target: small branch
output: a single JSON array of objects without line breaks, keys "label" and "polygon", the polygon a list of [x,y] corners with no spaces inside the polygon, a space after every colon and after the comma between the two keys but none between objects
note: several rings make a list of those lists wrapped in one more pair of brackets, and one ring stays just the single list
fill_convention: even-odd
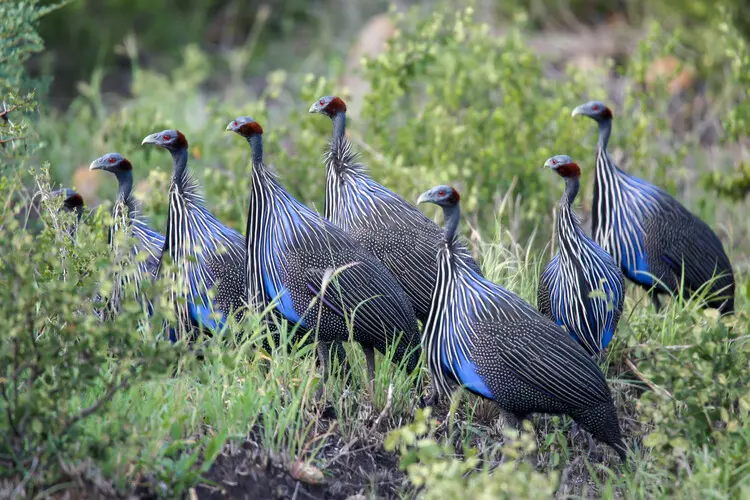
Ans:
[{"label": "small branch", "polygon": [[0,145],[4,145],[10,142],[19,141],[19,140],[23,140],[26,138],[22,136],[20,137],[13,137],[6,139],[0,139]]},{"label": "small branch", "polygon": [[100,409],[111,400],[112,396],[118,391],[128,386],[130,382],[130,377],[124,377],[120,383],[116,384],[111,384],[105,394],[95,403],[80,412],[69,420],[63,427],[60,436],[65,435],[70,429],[74,425],[78,422],[86,418]]},{"label": "small branch", "polygon": [[25,486],[30,480],[37,468],[39,464],[39,456],[34,456],[31,466],[27,472],[23,480],[15,486],[13,493],[12,498],[20,498],[26,496],[21,493],[25,493]]},{"label": "small branch", "polygon": [[671,399],[675,399],[674,398],[671,393],[665,389],[655,384],[646,378],[645,376],[636,366],[630,359],[626,357],[625,359],[625,363],[632,372],[653,391],[667,396]]},{"label": "small branch", "polygon": [[[647,344],[638,344],[630,348],[630,350],[637,348],[650,349],[655,349],[674,350],[678,351],[680,350],[684,350],[696,347],[696,344],[667,345],[660,345],[656,346]],[[731,343],[746,340],[750,340],[750,334],[748,335],[744,335],[734,338],[728,339],[724,339],[719,342],[723,343]]]},{"label": "small branch", "polygon": [[9,424],[12,430],[16,437],[21,438],[21,435],[16,426],[12,411],[12,405],[7,393],[6,389],[7,385],[3,383],[4,384],[0,384],[1,389],[1,394],[2,398],[6,401],[6,412]]},{"label": "small branch", "polygon": [[2,118],[6,124],[9,120],[7,117],[8,114],[20,108],[20,105],[15,105],[8,108],[5,107],[5,104],[3,104],[3,110],[0,114],[0,118]]}]

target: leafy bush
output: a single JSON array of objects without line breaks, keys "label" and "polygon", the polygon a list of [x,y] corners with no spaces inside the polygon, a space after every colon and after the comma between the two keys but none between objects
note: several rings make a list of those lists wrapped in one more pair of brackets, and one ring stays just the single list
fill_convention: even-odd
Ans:
[{"label": "leafy bush", "polygon": [[522,432],[506,430],[504,443],[498,450],[507,460],[492,470],[481,469],[476,449],[463,450],[463,456],[457,456],[450,445],[436,437],[437,420],[430,417],[430,408],[417,411],[413,422],[390,433],[385,442],[386,449],[400,451],[400,465],[407,473],[412,484],[421,490],[420,498],[430,499],[451,498],[521,498],[525,499],[552,498],[556,488],[558,479],[556,473],[544,474],[537,472],[532,465],[523,459],[535,451],[536,443],[531,426],[527,421]]},{"label": "leafy bush", "polygon": [[106,274],[95,270],[107,268],[107,251],[93,239],[106,242],[102,231],[90,232],[83,225],[71,239],[67,227],[76,223],[73,214],[61,213],[58,199],[44,203],[46,225],[39,234],[33,235],[20,227],[14,211],[6,211],[2,219],[0,272],[4,285],[0,291],[0,315],[7,322],[0,349],[0,364],[4,367],[0,387],[4,410],[0,419],[0,433],[5,436],[0,447],[0,458],[5,474],[22,477],[32,489],[54,478],[55,463],[70,459],[72,451],[96,457],[118,440],[119,423],[112,422],[111,442],[89,443],[91,449],[81,449],[79,437],[81,421],[102,410],[116,392],[138,381],[166,371],[177,351],[166,344],[147,340],[155,335],[140,328],[143,312],[137,303],[126,304],[116,321],[103,325],[92,311],[92,305],[86,297],[93,297],[99,283],[106,282]]}]

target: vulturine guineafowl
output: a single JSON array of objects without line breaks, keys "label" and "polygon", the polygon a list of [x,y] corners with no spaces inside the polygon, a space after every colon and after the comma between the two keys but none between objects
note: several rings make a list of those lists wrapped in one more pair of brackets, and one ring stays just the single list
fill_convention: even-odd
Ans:
[{"label": "vulturine guineafowl", "polygon": [[75,213],[77,221],[80,221],[82,217],[84,208],[84,201],[81,195],[71,188],[61,188],[63,189],[55,190],[50,192],[50,197],[55,198],[61,196],[63,197],[63,203],[62,208],[68,212]]},{"label": "vulturine guineafowl", "polygon": [[[122,234],[124,238],[131,239],[134,243],[132,248],[126,250],[127,257],[133,256],[135,264],[135,274],[127,273],[119,277],[107,302],[107,306],[104,318],[108,318],[118,312],[123,288],[131,281],[135,284],[137,296],[139,292],[139,284],[144,280],[153,280],[156,276],[157,269],[165,239],[163,235],[151,228],[141,214],[139,204],[132,193],[133,183],[133,167],[129,160],[118,153],[108,153],[91,162],[89,169],[106,171],[112,173],[118,181],[118,193],[112,211],[112,224],[109,229],[108,242],[113,251],[117,253],[116,249],[118,234]],[[150,300],[146,299],[146,305],[150,310],[152,305]],[[140,253],[145,253],[145,259],[137,258]]]},{"label": "vulturine guineafowl", "polygon": [[445,220],[445,233],[443,246],[436,255],[438,270],[429,316],[424,328],[422,343],[437,395],[450,393],[454,384],[460,384],[473,393],[495,401],[501,408],[515,415],[519,421],[536,412],[567,414],[597,439],[613,447],[624,461],[626,449],[621,437],[617,414],[604,376],[590,356],[564,331],[519,297],[476,273],[454,250],[460,214],[458,193],[450,186],[438,186],[422,194],[417,203],[429,202],[442,206]]},{"label": "vulturine guineafowl", "polygon": [[[168,219],[164,245],[157,273],[161,280],[164,258],[168,256],[174,266],[169,281],[174,284],[172,298],[177,312],[179,336],[194,336],[196,327],[200,326],[214,333],[221,328],[230,314],[238,318],[242,315],[245,296],[245,252],[244,237],[238,232],[222,224],[206,207],[197,182],[187,170],[188,152],[188,143],[184,135],[176,130],[165,130],[148,136],[141,143],[156,145],[169,151],[173,159],[173,172],[169,193]],[[209,300],[209,290],[215,293],[213,299]]]},{"label": "vulturine guineafowl", "polygon": [[275,174],[263,161],[262,127],[250,117],[239,117],[227,125],[227,130],[235,132],[249,141],[252,152],[252,181],[247,227],[247,268],[248,302],[259,311],[274,303],[276,313],[321,340],[319,353],[325,374],[327,369],[326,343],[351,340],[360,343],[366,355],[371,390],[374,377],[374,348],[384,353],[387,347],[396,345],[393,361],[397,364],[407,355],[406,366],[411,373],[417,365],[419,356],[419,335],[416,317],[406,295],[398,282],[382,264],[343,231],[297,200],[280,184]]},{"label": "vulturine guineafowl", "polygon": [[[340,97],[327,96],[319,99],[310,108],[309,113],[318,113],[331,117],[333,124],[333,136],[324,158],[326,173],[325,217],[334,224],[340,227],[380,260],[399,281],[410,300],[418,319],[424,323],[429,311],[431,296],[437,272],[437,265],[434,256],[444,241],[443,230],[419,210],[400,196],[374,181],[369,175],[364,165],[359,162],[345,133],[346,117],[346,105]],[[456,248],[457,254],[481,276],[481,271],[466,248],[459,243]]]},{"label": "vulturine guineafowl", "polygon": [[589,237],[583,230],[571,206],[579,191],[580,167],[567,155],[558,155],[547,160],[544,166],[553,170],[565,180],[565,188],[557,216],[557,232],[558,252],[545,268],[540,279],[538,294],[538,307],[543,314],[562,326],[592,355],[604,350],[611,340],[617,327],[624,300],[624,278],[613,258]]},{"label": "vulturine guineafowl", "polygon": [[78,227],[82,219],[84,210],[84,201],[81,195],[71,188],[63,188],[49,192],[49,197],[52,198],[63,197],[61,209],[66,212],[75,214],[75,220],[66,229],[66,231],[71,238],[75,238]]},{"label": "vulturine guineafowl", "polygon": [[658,311],[661,306],[658,293],[678,294],[705,291],[707,306],[717,308],[724,314],[733,313],[735,283],[731,264],[718,237],[703,221],[690,212],[669,194],[656,186],[628,174],[617,167],[608,154],[607,148],[612,128],[613,113],[603,102],[592,101],[575,108],[572,114],[588,116],[597,122],[599,131],[592,209],[592,230],[595,241],[612,255],[628,278],[651,292],[653,303]]}]

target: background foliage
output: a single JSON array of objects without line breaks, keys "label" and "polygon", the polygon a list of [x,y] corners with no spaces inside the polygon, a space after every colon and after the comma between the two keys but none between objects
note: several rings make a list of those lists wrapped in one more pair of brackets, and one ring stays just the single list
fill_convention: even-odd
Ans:
[{"label": "background foliage", "polygon": [[[477,2],[470,8],[426,2],[392,11],[393,34],[386,47],[360,68],[368,89],[359,100],[340,78],[356,71],[343,62],[351,39],[368,15],[382,11],[384,4],[325,1],[264,4],[213,0],[155,3],[70,1],[0,3],[1,119],[0,316],[7,326],[0,342],[0,496],[46,494],[75,487],[102,497],[142,492],[172,498],[199,486],[291,498],[300,484],[311,494],[437,497],[448,492],[496,498],[542,498],[552,496],[743,498],[750,494],[748,333],[750,306],[747,140],[750,124],[747,18],[740,3],[681,0],[666,2]],[[348,385],[335,376],[324,387],[339,419],[331,420],[315,395],[320,383],[309,347],[262,349],[266,331],[251,317],[236,341],[201,343],[199,360],[184,346],[164,345],[154,328],[163,313],[147,322],[139,305],[132,300],[115,322],[102,325],[92,313],[96,292],[111,286],[114,271],[106,244],[107,218],[116,187],[107,175],[87,172],[88,162],[106,152],[119,151],[133,161],[139,197],[154,228],[164,228],[171,161],[164,152],[138,146],[145,135],[166,128],[180,128],[190,141],[190,168],[199,177],[211,209],[227,224],[243,231],[247,207],[248,147],[223,131],[234,116],[251,115],[264,125],[267,158],[291,192],[313,206],[322,207],[324,178],[321,160],[331,123],[306,111],[314,98],[334,93],[354,98],[349,133],[375,178],[410,199],[437,183],[453,182],[463,194],[465,228],[487,276],[534,302],[538,271],[549,255],[553,210],[563,186],[540,166],[551,154],[569,154],[583,166],[585,187],[578,210],[587,222],[595,136],[593,124],[569,117],[573,106],[592,98],[609,100],[615,109],[614,154],[621,167],[668,189],[719,232],[738,273],[737,315],[721,321],[689,301],[673,300],[662,314],[655,314],[639,291],[630,289],[623,321],[604,365],[634,454],[631,469],[619,468],[607,449],[597,446],[590,456],[583,438],[569,436],[567,419],[543,417],[519,434],[502,430],[493,407],[467,396],[431,413],[414,411],[413,381],[381,357],[374,403],[367,398],[363,358],[351,352],[355,371]],[[571,50],[561,57],[555,50],[570,33],[609,30],[626,23],[629,52],[601,59]],[[61,184],[83,192],[90,210],[79,224],[46,194]]]}]

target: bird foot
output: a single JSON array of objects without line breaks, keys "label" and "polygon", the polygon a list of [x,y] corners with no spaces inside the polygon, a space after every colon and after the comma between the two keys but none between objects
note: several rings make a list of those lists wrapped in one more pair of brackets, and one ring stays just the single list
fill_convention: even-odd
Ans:
[{"label": "bird foot", "polygon": [[437,404],[438,400],[438,395],[436,391],[435,391],[425,397],[424,395],[420,396],[418,405],[421,408],[431,407]]},{"label": "bird foot", "polygon": [[321,404],[322,402],[323,407],[320,415],[321,418],[334,419],[337,417],[337,413],[334,407],[327,399],[327,393],[325,384],[321,382],[315,392],[313,398],[316,404]]}]

